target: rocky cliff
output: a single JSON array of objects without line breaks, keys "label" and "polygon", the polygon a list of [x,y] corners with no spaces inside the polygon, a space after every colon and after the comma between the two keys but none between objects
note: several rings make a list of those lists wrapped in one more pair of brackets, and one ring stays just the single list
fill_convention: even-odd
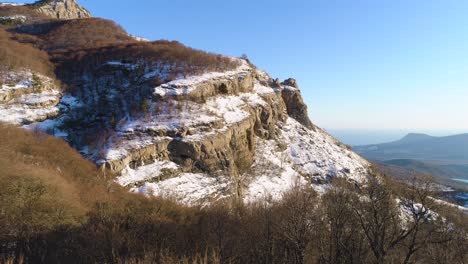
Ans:
[{"label": "rocky cliff", "polygon": [[77,4],[76,0],[43,0],[37,2],[33,5],[34,9],[43,14],[52,18],[63,19],[89,18],[93,16],[84,8],[78,4]]},{"label": "rocky cliff", "polygon": [[[78,30],[84,27],[103,30],[116,28],[104,20],[86,19],[82,23],[50,22],[9,29],[17,34],[17,39],[35,40],[53,59],[55,76],[38,74],[31,63],[16,69],[9,67],[0,68],[0,121],[13,123],[29,129],[38,129],[64,139],[108,174],[115,176],[115,181],[132,191],[153,195],[170,195],[186,203],[208,203],[215,200],[233,197],[248,202],[269,195],[279,199],[282,193],[297,184],[310,184],[321,190],[336,177],[342,177],[359,184],[367,178],[368,163],[311,122],[297,82],[292,78],[280,83],[244,59],[226,57],[193,50],[175,42],[137,42],[123,32],[112,35],[107,32],[86,32],[86,42],[72,42],[73,50],[64,50],[63,46],[71,41]],[[56,12],[57,18],[87,17],[80,7],[73,7],[74,1],[46,1],[39,9]],[[62,14],[58,10],[67,10],[67,17]],[[64,86],[60,89],[56,87],[58,83]]]}]

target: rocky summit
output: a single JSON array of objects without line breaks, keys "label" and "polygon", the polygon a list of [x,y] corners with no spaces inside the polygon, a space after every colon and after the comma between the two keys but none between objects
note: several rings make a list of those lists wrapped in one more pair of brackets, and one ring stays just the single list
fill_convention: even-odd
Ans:
[{"label": "rocky summit", "polygon": [[52,18],[63,19],[71,19],[86,18],[90,18],[91,14],[83,7],[76,3],[76,0],[45,0],[36,2],[34,7],[37,11],[46,15]]},{"label": "rocky summit", "polygon": [[[273,78],[244,58],[233,58],[192,49],[177,42],[161,41],[151,42],[134,38],[112,21],[94,18],[73,0],[58,0],[17,7],[0,6],[8,16],[27,16],[35,19],[6,25],[2,32],[6,42],[24,46],[23,50],[8,50],[6,57],[22,59],[0,69],[0,120],[31,130],[40,130],[65,140],[85,157],[99,166],[105,174],[113,176],[116,182],[132,191],[152,195],[174,196],[181,202],[188,204],[205,204],[224,199],[234,198],[249,202],[268,196],[279,199],[283,193],[298,184],[310,184],[319,191],[324,190],[334,177],[339,177],[358,184],[367,180],[369,163],[311,122],[296,79],[289,79],[282,82]],[[29,60],[31,54],[42,60]]]}]

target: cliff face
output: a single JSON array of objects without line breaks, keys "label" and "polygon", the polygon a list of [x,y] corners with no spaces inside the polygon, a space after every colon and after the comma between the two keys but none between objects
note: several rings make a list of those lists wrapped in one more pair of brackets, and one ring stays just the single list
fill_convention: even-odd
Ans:
[{"label": "cliff face", "polygon": [[[104,62],[99,71],[91,70],[76,76],[77,88],[72,94],[68,93],[62,98],[60,115],[55,118],[33,124],[27,127],[42,129],[63,137],[84,155],[98,164],[104,170],[117,176],[116,181],[134,191],[158,195],[174,195],[187,203],[207,203],[213,200],[235,197],[249,202],[269,194],[279,199],[282,193],[297,183],[312,184],[318,187],[329,182],[335,177],[344,177],[356,182],[362,182],[367,174],[367,162],[312,124],[308,117],[298,88],[290,86],[290,80],[278,85],[270,76],[239,59],[239,68],[230,71],[206,73],[170,81],[154,87],[150,85],[153,69],[147,68],[138,74],[131,74],[140,67],[122,62]],[[138,112],[131,114],[132,104],[140,105]],[[102,127],[106,123],[111,125]]]},{"label": "cliff face", "polygon": [[78,4],[77,4],[76,0],[45,0],[43,1],[39,1],[34,4],[34,8],[39,12],[52,18],[63,19],[69,19],[88,18],[92,17],[90,13],[84,8]]}]

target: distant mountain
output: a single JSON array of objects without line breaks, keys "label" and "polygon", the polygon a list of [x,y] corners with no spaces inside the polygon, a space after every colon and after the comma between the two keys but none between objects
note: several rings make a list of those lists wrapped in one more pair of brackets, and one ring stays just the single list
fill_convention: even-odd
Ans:
[{"label": "distant mountain", "polygon": [[354,150],[363,156],[369,159],[382,161],[400,159],[410,159],[428,162],[443,165],[448,165],[457,164],[468,165],[468,134],[464,134],[442,137],[435,137],[424,134],[410,134],[397,141],[387,143],[370,145],[358,146],[354,147]]}]

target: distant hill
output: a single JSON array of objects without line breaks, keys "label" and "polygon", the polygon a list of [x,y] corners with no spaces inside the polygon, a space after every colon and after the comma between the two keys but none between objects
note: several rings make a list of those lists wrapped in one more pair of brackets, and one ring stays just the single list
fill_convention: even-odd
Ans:
[{"label": "distant hill", "polygon": [[[395,159],[397,160],[379,161],[374,162],[383,173],[387,174],[400,179],[408,179],[408,175],[430,175],[434,177],[434,179],[443,184],[451,186],[468,192],[468,184],[453,180],[454,179],[468,179],[468,167],[458,166],[459,170],[454,169],[449,165],[437,165],[409,159]],[[466,168],[466,171],[462,170]]]},{"label": "distant hill", "polygon": [[409,159],[423,161],[441,165],[451,165],[455,164],[462,165],[468,165],[468,134],[464,134],[442,137],[435,137],[424,134],[410,134],[397,141],[387,143],[370,145],[358,146],[354,147],[354,150],[363,156],[369,159],[382,161],[400,159]]}]

